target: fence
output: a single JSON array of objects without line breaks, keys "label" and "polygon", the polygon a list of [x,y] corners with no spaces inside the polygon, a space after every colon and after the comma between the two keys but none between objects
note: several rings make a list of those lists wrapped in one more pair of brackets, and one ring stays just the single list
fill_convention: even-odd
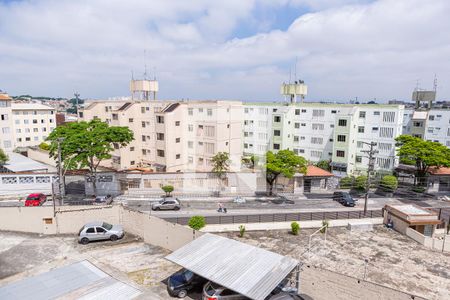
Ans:
[{"label": "fence", "polygon": [[[382,210],[368,210],[365,216],[363,211],[347,211],[325,212],[311,212],[289,213],[258,214],[242,215],[231,215],[209,216],[205,216],[206,224],[234,224],[257,223],[285,222],[298,221],[308,221],[327,220],[350,219],[373,218],[382,218]],[[182,225],[187,225],[190,217],[167,217],[159,216],[166,221]]]}]

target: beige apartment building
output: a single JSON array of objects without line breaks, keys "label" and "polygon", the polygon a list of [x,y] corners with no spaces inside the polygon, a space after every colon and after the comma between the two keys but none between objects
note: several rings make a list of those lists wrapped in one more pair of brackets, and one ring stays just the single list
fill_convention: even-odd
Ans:
[{"label": "beige apartment building", "polygon": [[242,153],[242,126],[243,112],[242,103],[238,101],[180,101],[137,100],[133,101],[96,101],[86,105],[79,113],[80,120],[90,120],[97,118],[108,123],[113,126],[127,126],[134,132],[134,140],[127,147],[117,148],[112,154],[112,160],[104,162],[104,166],[120,170],[144,167],[148,167],[156,171],[176,172],[197,171],[210,171],[212,167],[211,158],[218,152],[229,152],[231,162],[230,170],[239,170]]}]

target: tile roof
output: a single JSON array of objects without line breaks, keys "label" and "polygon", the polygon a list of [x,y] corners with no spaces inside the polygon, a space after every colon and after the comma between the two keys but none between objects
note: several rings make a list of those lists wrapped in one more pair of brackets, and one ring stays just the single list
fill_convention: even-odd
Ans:
[{"label": "tile roof", "polygon": [[431,167],[428,172],[433,175],[450,175],[450,168],[448,167],[439,167],[441,168],[435,167]]},{"label": "tile roof", "polygon": [[329,177],[334,176],[333,174],[327,171],[315,166],[311,165],[310,164],[307,168],[307,172],[305,176],[308,177]]}]

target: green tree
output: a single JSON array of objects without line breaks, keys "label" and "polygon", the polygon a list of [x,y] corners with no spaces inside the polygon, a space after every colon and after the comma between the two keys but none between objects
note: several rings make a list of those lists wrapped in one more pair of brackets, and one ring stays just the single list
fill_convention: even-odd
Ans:
[{"label": "green tree", "polygon": [[331,167],[330,162],[329,160],[321,160],[314,165],[322,169],[327,171],[331,171]]},{"label": "green tree", "polygon": [[8,155],[3,151],[4,150],[0,148],[0,166],[3,166],[9,159]]},{"label": "green tree", "polygon": [[194,216],[189,219],[188,224],[189,227],[195,230],[199,230],[205,226],[206,224],[205,218],[202,216]]},{"label": "green tree", "polygon": [[396,177],[392,175],[385,175],[387,176],[383,176],[380,183],[380,187],[385,190],[391,192],[395,191],[397,189],[398,185],[398,181]]},{"label": "green tree", "polygon": [[299,223],[294,221],[294,222],[291,223],[291,231],[293,235],[298,235],[299,231],[300,231],[300,227]]},{"label": "green tree", "polygon": [[221,177],[229,170],[229,166],[230,162],[229,155],[227,152],[219,152],[214,156],[213,156],[211,160],[213,165],[212,172],[216,173],[219,177]]},{"label": "green tree", "polygon": [[243,165],[244,165],[248,168],[253,169],[257,166],[259,159],[257,156],[253,155],[249,156],[246,156],[242,157],[241,161]]},{"label": "green tree", "polygon": [[50,145],[44,142],[43,142],[39,144],[39,148],[42,150],[47,151],[50,149]]},{"label": "green tree", "polygon": [[171,192],[175,191],[174,190],[174,187],[171,185],[164,185],[166,186],[162,186],[161,189],[166,193],[166,197],[170,197]]},{"label": "green tree", "polygon": [[362,175],[355,178],[354,188],[358,190],[362,191],[366,189],[367,180],[367,176],[363,175]]},{"label": "green tree", "polygon": [[340,179],[339,184],[340,188],[344,189],[348,189],[352,188],[354,180],[354,178],[349,176],[348,176]]},{"label": "green tree", "polygon": [[401,163],[416,166],[416,176],[419,180],[419,183],[423,184],[424,182],[430,167],[450,167],[450,149],[443,145],[437,142],[426,141],[419,138],[406,135],[402,135],[396,138],[396,146],[398,147],[397,152]]},{"label": "green tree", "polygon": [[94,193],[96,193],[96,177],[97,169],[101,161],[112,158],[110,154],[114,149],[114,145],[121,147],[125,146],[133,140],[133,132],[127,127],[109,126],[108,124],[97,119],[88,122],[68,123],[62,126],[59,126],[51,132],[47,140],[51,142],[50,147],[50,156],[57,160],[58,156],[58,141],[60,142],[61,148],[61,156],[64,169],[75,169],[88,168],[93,183]]},{"label": "green tree", "polygon": [[269,185],[269,195],[272,195],[273,191],[273,186],[277,179],[280,174],[288,178],[292,178],[296,173],[301,173],[305,174],[307,167],[307,161],[303,157],[296,155],[293,151],[289,150],[281,150],[276,153],[271,152],[273,151],[268,151],[266,155],[266,180]]}]

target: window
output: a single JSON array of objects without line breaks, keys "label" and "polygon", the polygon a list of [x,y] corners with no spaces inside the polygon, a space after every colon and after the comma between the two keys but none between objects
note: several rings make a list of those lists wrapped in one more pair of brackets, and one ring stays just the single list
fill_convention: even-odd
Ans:
[{"label": "window", "polygon": [[364,128],[366,127],[362,126],[358,126],[358,133],[364,133]]},{"label": "window", "polygon": [[212,109],[207,109],[207,116],[212,116]]},{"label": "window", "polygon": [[377,158],[376,161],[377,165],[381,168],[384,169],[390,169],[391,163],[391,159],[387,158]]},{"label": "window", "polygon": [[180,159],[181,155],[180,154],[176,154],[176,158],[175,156],[176,159]]},{"label": "window", "polygon": [[274,122],[278,122],[277,123],[281,122],[281,116],[274,116]]},{"label": "window", "polygon": [[364,111],[360,111],[359,114],[359,118],[365,118],[366,116],[366,112]]},{"label": "window", "polygon": [[392,148],[392,144],[388,143],[378,143],[378,150],[383,151],[390,151]]},{"label": "window", "polygon": [[130,161],[130,165],[135,165],[135,161]]},{"label": "window", "polygon": [[302,109],[301,111],[302,113],[306,113],[308,111],[306,109]]},{"label": "window", "polygon": [[207,137],[214,137],[215,135],[215,126],[206,126],[205,124],[204,130],[205,128],[204,135]]},{"label": "window", "polygon": [[301,136],[300,139],[301,140],[305,140],[305,136]]},{"label": "window", "polygon": [[0,114],[0,118],[3,122],[4,121],[8,120],[8,115],[6,114],[2,114],[1,116]]},{"label": "window", "polygon": [[175,124],[175,126],[180,126],[180,121],[176,121]]},{"label": "window", "polygon": [[306,126],[306,123],[301,123],[301,126],[304,127]]},{"label": "window", "polygon": [[280,144],[273,144],[273,149],[278,150],[280,149]]},{"label": "window", "polygon": [[15,124],[18,124],[16,125],[20,124],[20,120],[15,120]]},{"label": "window", "polygon": [[157,139],[158,140],[163,141],[164,139],[164,133],[156,133]]},{"label": "window", "polygon": [[160,157],[164,157],[165,155],[164,150],[157,149],[157,156]]},{"label": "window", "polygon": [[281,134],[280,130],[274,130],[274,136],[280,136]]},{"label": "window", "polygon": [[215,152],[215,147],[214,143],[205,143],[204,148],[205,153],[210,154],[214,154]]},{"label": "window", "polygon": [[384,138],[392,138],[393,136],[394,128],[386,127],[381,127],[379,133],[379,137]]},{"label": "window", "polygon": [[31,133],[30,128],[25,128],[25,132],[28,133],[30,133],[30,131]]},{"label": "window", "polygon": [[364,145],[362,141],[357,141],[357,148],[363,148],[363,144]]},{"label": "window", "polygon": [[146,123],[143,121],[141,122],[142,128],[145,128],[146,127]]},{"label": "window", "polygon": [[323,138],[321,137],[311,137],[311,143],[314,144],[323,144]]},{"label": "window", "polygon": [[26,136],[25,141],[31,141],[31,138],[29,137],[27,137]]},{"label": "window", "polygon": [[38,132],[38,128],[33,128],[33,132]]},{"label": "window", "polygon": [[24,124],[29,124],[29,120],[27,118],[25,121],[24,119]]},{"label": "window", "polygon": [[[112,119],[114,120],[118,120],[118,114],[112,114]],[[80,117],[81,117],[81,116],[80,115]]]},{"label": "window", "polygon": [[188,131],[191,132],[193,131],[193,126],[194,125],[190,124],[188,126]]},{"label": "window", "polygon": [[244,148],[247,149],[248,149],[248,144],[246,143],[244,143]]},{"label": "window", "polygon": [[176,138],[175,141],[176,143],[180,143],[180,138]]},{"label": "window", "polygon": [[336,156],[339,157],[345,157],[345,151],[341,150],[337,150],[336,152]]},{"label": "window", "polygon": [[375,116],[379,116],[380,114],[380,112],[378,111],[374,111],[373,114]]},{"label": "window", "polygon": [[[9,134],[10,132],[10,128],[9,127],[6,127],[2,128],[3,135],[4,134]],[[20,133],[20,129],[15,130],[19,132],[17,133]]]},{"label": "window", "polygon": [[135,149],[135,147],[130,147],[130,152],[133,152]]},{"label": "window", "polygon": [[312,130],[324,130],[324,124],[320,123],[313,123],[312,126]]},{"label": "window", "polygon": [[20,142],[22,141],[22,138],[17,138],[17,141]]},{"label": "window", "polygon": [[346,136],[344,135],[338,135],[337,137],[337,141],[340,142],[345,142],[346,140]]},{"label": "window", "polygon": [[299,136],[294,136],[294,142],[299,142]]},{"label": "window", "polygon": [[324,117],[325,115],[325,110],[313,109],[313,117]]},{"label": "window", "polygon": [[191,116],[193,115],[193,108],[188,108],[188,115]]},{"label": "window", "polygon": [[198,112],[201,113],[203,113],[203,108],[198,108]]},{"label": "window", "polygon": [[96,227],[97,234],[98,233],[102,233],[107,231],[103,228],[101,227]]},{"label": "window", "polygon": [[145,107],[141,107],[141,113],[145,113],[146,109],[145,111]]},{"label": "window", "polygon": [[312,157],[319,158],[322,156],[322,152],[320,151],[312,150],[310,153],[311,158]]},{"label": "window", "polygon": [[383,112],[383,122],[392,123],[395,121],[395,112]]},{"label": "window", "polygon": [[188,148],[192,149],[193,147],[193,141],[188,141]]},{"label": "window", "polygon": [[7,148],[11,148],[12,144],[11,146],[11,141],[7,140],[5,140],[4,143],[4,147]]},{"label": "window", "polygon": [[244,110],[245,113],[248,113],[249,111],[248,107],[247,109],[246,107]]},{"label": "window", "polygon": [[41,123],[44,123],[46,121],[43,119],[41,119]]},{"label": "window", "polygon": [[357,163],[362,163],[362,156],[356,156],[355,161]]},{"label": "window", "polygon": [[142,149],[142,154],[145,155],[147,154],[147,150],[146,149]]},{"label": "window", "polygon": [[300,115],[300,109],[295,109],[295,115]]},{"label": "window", "polygon": [[423,123],[421,122],[413,122],[413,126],[416,127],[423,127]]},{"label": "window", "polygon": [[53,123],[53,119],[49,119],[49,123]]},{"label": "window", "polygon": [[345,127],[347,126],[347,120],[343,119],[339,119],[338,122],[338,126]]},{"label": "window", "polygon": [[94,227],[90,227],[92,228],[88,228],[86,231],[86,233],[95,233],[95,231]]},{"label": "window", "polygon": [[191,164],[193,163],[193,157],[192,156],[188,156],[188,163]]},{"label": "window", "polygon": [[298,129],[299,127],[300,129],[300,123],[294,123],[294,127]]},{"label": "window", "polygon": [[142,135],[142,141],[145,142],[146,140],[146,136],[144,135]]},{"label": "window", "polygon": [[377,127],[372,127],[372,131],[378,131],[379,128]]},{"label": "window", "polygon": [[157,123],[162,124],[164,123],[164,116],[156,116],[157,122]]},{"label": "window", "polygon": [[332,114],[336,114],[338,112],[336,110],[332,110],[331,112]]}]

